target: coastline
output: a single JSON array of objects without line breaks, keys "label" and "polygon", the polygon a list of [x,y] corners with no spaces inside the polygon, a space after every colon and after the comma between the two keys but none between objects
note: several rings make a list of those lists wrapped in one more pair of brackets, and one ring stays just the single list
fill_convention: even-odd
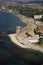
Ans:
[{"label": "coastline", "polygon": [[[24,61],[24,60],[27,61],[28,60],[28,63],[30,61],[31,64],[31,61],[30,58],[28,59],[28,57],[27,56],[29,53],[27,53],[27,49],[28,49],[28,52],[31,51],[32,52],[33,51],[34,52],[34,51],[37,52],[36,54],[36,57],[39,51],[37,50],[32,49],[32,47],[30,48],[30,47],[29,48],[28,47],[21,44],[17,44],[15,40],[15,36],[14,36],[15,34],[14,35],[12,34],[14,36],[14,39],[13,39],[13,37],[10,36],[9,35],[11,35],[11,33],[10,32],[8,36],[10,39],[11,42],[12,42],[11,47],[8,46],[9,47],[5,46],[5,49],[6,49],[6,47],[7,47],[8,52],[12,53],[14,55],[16,56],[17,55],[17,58],[19,58],[22,59]],[[10,12],[9,13],[13,14],[18,17],[19,19],[22,20],[21,22],[27,23],[24,21],[23,20],[22,17],[21,17],[21,19],[20,19],[20,16],[22,16],[21,14],[20,16],[18,15],[18,16],[13,13]],[[15,50],[16,49],[15,47],[14,48],[13,47],[14,45],[17,45],[18,48],[17,48],[17,51]],[[24,50],[22,50],[22,52],[21,52],[21,49],[24,49]],[[43,52],[39,52],[43,54]],[[5,45],[7,45],[6,42]],[[20,53],[19,53],[19,50],[20,50]],[[34,62],[32,61],[33,64]],[[15,42],[13,42],[14,40]],[[26,51],[25,53],[24,51]],[[27,55],[25,55],[27,53]],[[35,63],[37,65],[36,62]],[[24,55],[23,52],[24,52]],[[22,48],[20,49],[20,48]],[[31,56],[33,56],[31,55]],[[9,43],[8,44],[9,44]],[[12,45],[13,45],[13,46]],[[13,49],[12,48],[13,48]],[[19,49],[18,49],[19,48]],[[12,53],[13,52],[13,53]],[[32,53],[31,54],[32,54]],[[39,54],[40,55],[40,54]],[[35,58],[36,59],[36,58]],[[33,59],[32,60],[33,60]],[[35,60],[34,60],[35,61]],[[40,62],[40,61],[39,61]]]},{"label": "coastline", "polygon": [[29,49],[33,49],[31,50],[37,51],[43,53],[43,47],[38,46],[34,44],[29,43],[28,45],[24,45],[19,42],[18,41],[16,38],[16,34],[10,34],[8,35],[13,43],[22,48]]},{"label": "coastline", "polygon": [[[40,48],[42,47],[38,48],[39,46],[36,45],[35,47],[34,44],[30,44],[29,45],[31,46],[28,47],[29,46],[25,46],[21,44],[20,45],[19,44],[18,42],[17,46],[18,44],[19,46],[19,47],[24,48],[28,48],[38,51],[43,53],[43,48]],[[19,14],[17,16],[14,12],[4,11],[7,12],[11,13],[20,18],[21,21],[27,24],[27,23],[29,20],[30,19],[24,16]],[[13,43],[17,42],[15,40],[14,42],[15,38],[14,39],[15,35],[14,37],[15,34],[10,35],[12,34],[10,34],[8,35]],[[33,48],[32,45],[34,46]],[[2,9],[1,11],[3,11]],[[36,46],[37,46],[38,47],[36,47]]]},{"label": "coastline", "polygon": [[27,24],[29,22],[34,22],[34,19],[32,18],[30,18],[20,14],[15,15],[20,18],[19,19],[23,22]]},{"label": "coastline", "polygon": [[25,16],[20,14],[16,14],[15,12],[11,11],[11,13],[8,9],[8,11],[0,9],[0,11],[2,11],[10,13],[18,17],[21,21],[22,22],[26,24],[27,24],[27,22],[31,21],[29,20],[34,21],[34,19],[33,18],[29,18]]}]

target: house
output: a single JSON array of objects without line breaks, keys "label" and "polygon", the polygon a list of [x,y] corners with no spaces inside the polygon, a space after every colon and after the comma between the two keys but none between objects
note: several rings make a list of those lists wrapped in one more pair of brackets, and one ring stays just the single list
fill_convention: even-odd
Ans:
[{"label": "house", "polygon": [[34,15],[34,19],[38,19],[42,18],[42,15]]}]

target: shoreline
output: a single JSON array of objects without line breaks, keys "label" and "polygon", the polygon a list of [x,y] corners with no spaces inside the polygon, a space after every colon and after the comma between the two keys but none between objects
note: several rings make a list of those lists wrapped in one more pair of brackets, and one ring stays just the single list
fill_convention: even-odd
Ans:
[{"label": "shoreline", "polygon": [[38,46],[34,44],[30,44],[29,42],[29,45],[24,45],[19,42],[18,41],[16,38],[16,34],[10,34],[8,35],[13,43],[22,48],[35,50],[36,51],[43,53],[43,47]]},{"label": "shoreline", "polygon": [[12,12],[0,9],[0,11],[2,11],[10,13],[18,17],[21,21],[22,22],[26,24],[28,23],[26,22],[30,22],[28,21],[32,19],[34,22],[34,18],[29,18],[25,16],[20,14],[16,14],[15,12],[11,11]]},{"label": "shoreline", "polygon": [[23,22],[23,23],[28,24],[28,22],[34,22],[34,18],[27,17],[23,15],[19,14],[15,15],[20,18],[19,19]]}]

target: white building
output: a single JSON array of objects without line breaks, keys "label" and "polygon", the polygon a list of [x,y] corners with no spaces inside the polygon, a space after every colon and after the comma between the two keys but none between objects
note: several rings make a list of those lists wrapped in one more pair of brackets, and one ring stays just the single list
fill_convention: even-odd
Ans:
[{"label": "white building", "polygon": [[5,8],[3,5],[2,7],[3,11]]},{"label": "white building", "polygon": [[9,11],[10,12],[12,12],[11,8]]},{"label": "white building", "polygon": [[43,22],[39,21],[36,21],[36,24],[39,25],[43,25]]},{"label": "white building", "polygon": [[39,35],[35,35],[34,37],[30,37],[24,38],[23,36],[19,35],[17,35],[17,38],[19,42],[24,44],[25,45],[29,44],[30,43],[37,43],[39,40]]},{"label": "white building", "polygon": [[42,15],[34,15],[34,19],[37,19],[42,18]]}]

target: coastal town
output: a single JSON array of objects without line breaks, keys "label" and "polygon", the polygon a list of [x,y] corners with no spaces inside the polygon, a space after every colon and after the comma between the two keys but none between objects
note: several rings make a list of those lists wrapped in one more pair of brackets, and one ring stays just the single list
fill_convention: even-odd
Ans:
[{"label": "coastal town", "polygon": [[[40,37],[42,40],[43,36],[43,34],[42,31],[41,33],[39,29],[38,31],[38,28],[36,24],[35,24],[31,21],[32,22],[28,22],[28,25],[27,23],[26,27],[23,28],[19,26],[16,27],[16,33],[12,34],[9,35],[9,36],[12,41],[12,42],[16,44],[22,48],[29,48],[34,50],[39,51],[43,53],[43,47],[41,47],[40,43],[41,45],[40,41]],[[37,29],[36,28],[37,31],[38,32],[35,31],[34,33],[34,30],[36,27]],[[39,33],[42,34],[42,35],[39,35]],[[43,25],[43,24],[42,23],[42,25]],[[36,34],[35,35],[35,33],[36,33]]]},{"label": "coastal town", "polygon": [[[19,0],[20,2],[17,2],[18,0],[4,0],[6,1],[2,0],[0,2],[0,65],[43,65],[43,1],[42,3],[38,3],[39,0],[35,0],[36,1],[32,0],[34,1],[30,0]],[[23,1],[30,1],[26,3],[27,2],[22,2]],[[31,3],[29,2],[32,1]],[[37,1],[37,3],[35,2]]]},{"label": "coastal town", "polygon": [[[17,7],[14,7],[16,3],[16,1],[15,4],[13,2],[11,7],[11,2],[10,5],[5,7],[5,6],[2,6],[0,7],[0,10],[3,10],[3,11],[10,12],[10,13],[16,14],[17,17],[19,17],[21,21],[22,20],[22,22],[24,22],[26,25],[25,27],[21,27],[21,26],[16,26],[16,33],[7,35],[8,35],[13,43],[16,43],[19,46],[24,48],[30,48],[30,49],[36,50],[36,51],[43,52],[43,22],[40,21],[40,19],[43,19],[43,13],[35,15],[37,14],[34,15],[30,13],[29,15],[27,15],[25,14],[25,12],[23,13],[21,8],[21,12],[17,11],[20,10],[20,8],[18,8],[19,5],[17,4]],[[27,7],[27,5],[21,5],[21,7],[23,7],[25,9],[25,7]],[[39,11],[41,11],[42,12],[43,11],[43,9],[41,9],[39,8]],[[27,10],[29,9],[27,8]],[[20,13],[22,13],[21,15]],[[29,6],[31,6],[29,5]],[[38,10],[36,9],[38,11]],[[28,16],[30,16],[28,17]],[[30,10],[31,10],[31,9]],[[23,15],[24,14],[24,15]],[[26,16],[25,15],[26,15]],[[31,15],[32,15],[32,16]],[[3,33],[4,33],[4,32]]]}]

